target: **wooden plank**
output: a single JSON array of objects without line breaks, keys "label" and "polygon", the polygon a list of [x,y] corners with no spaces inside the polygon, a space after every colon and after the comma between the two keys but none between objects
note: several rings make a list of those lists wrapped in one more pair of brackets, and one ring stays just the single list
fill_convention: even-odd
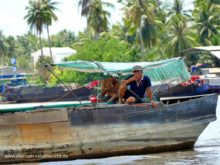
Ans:
[{"label": "wooden plank", "polygon": [[70,125],[68,122],[58,122],[54,123],[50,123],[34,124],[28,124],[18,125],[17,127],[20,131],[21,137],[23,141],[24,144],[40,144],[42,145],[44,143],[48,144],[49,143],[64,143],[71,140],[71,136]]},{"label": "wooden plank", "polygon": [[22,141],[20,131],[18,130],[16,125],[4,126],[1,125],[0,128],[0,145],[7,146],[14,145],[18,145],[22,144]]},{"label": "wooden plank", "polygon": [[161,101],[165,100],[169,100],[182,99],[186,99],[195,98],[209,96],[214,95],[216,94],[206,94],[202,95],[198,95],[188,96],[184,96],[170,97],[161,97],[160,99]]},{"label": "wooden plank", "polygon": [[10,125],[25,124],[42,123],[46,123],[64,121],[68,121],[68,115],[66,109],[62,109],[58,110],[44,111],[24,112],[20,112],[12,114],[5,114],[0,116],[0,125]]},{"label": "wooden plank", "polygon": [[70,142],[72,138],[70,126],[69,122],[56,122],[52,123],[46,123],[26,124],[17,125],[5,126],[0,126],[0,143],[1,147],[3,146],[7,147],[12,146],[19,147],[17,146],[30,145],[28,144],[35,145],[42,145],[52,143],[57,143],[57,144],[61,143],[65,143]]}]

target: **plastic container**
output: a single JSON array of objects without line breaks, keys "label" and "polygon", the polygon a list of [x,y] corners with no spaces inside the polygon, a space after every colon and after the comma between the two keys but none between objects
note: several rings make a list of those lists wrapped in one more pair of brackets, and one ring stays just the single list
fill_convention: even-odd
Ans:
[{"label": "plastic container", "polygon": [[88,98],[90,98],[90,102],[93,103],[97,103],[98,101],[97,96],[93,95]]}]

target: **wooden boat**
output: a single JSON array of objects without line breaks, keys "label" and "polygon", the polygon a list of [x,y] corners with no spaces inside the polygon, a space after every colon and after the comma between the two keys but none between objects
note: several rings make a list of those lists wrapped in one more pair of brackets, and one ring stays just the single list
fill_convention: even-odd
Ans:
[{"label": "wooden boat", "polygon": [[0,105],[0,163],[56,160],[101,157],[126,154],[141,154],[185,149],[193,147],[198,137],[210,122],[216,120],[216,107],[218,95],[209,95],[187,101],[166,105],[162,103],[158,104],[158,108],[154,109],[148,104],[136,104],[132,105],[118,104],[107,105],[103,104],[92,105],[88,102],[84,102],[80,104],[75,102],[45,103],[18,104]]},{"label": "wooden boat", "polygon": [[[0,105],[0,163],[40,161],[69,159],[88,158],[93,158],[127,154],[141,154],[177,150],[192,148],[198,137],[210,122],[216,120],[216,108],[218,95],[206,95],[199,98],[193,98],[181,99],[177,102],[159,103],[157,108],[153,109],[148,103],[130,105],[122,104],[92,103],[87,101],[83,102],[57,102],[16,104]],[[157,80],[176,77],[180,76],[183,80],[189,77],[187,70],[179,59],[173,59],[158,62],[148,63],[137,63],[143,66],[152,77],[151,78]],[[95,63],[79,61],[81,62],[69,62],[58,65],[70,67],[80,71],[93,72],[103,72],[103,69],[99,68]],[[132,65],[136,65],[136,63],[131,64],[123,63],[121,64],[103,63],[105,70],[109,71],[113,74],[123,74],[132,72]],[[180,67],[170,74],[171,69],[177,64]],[[149,72],[151,67],[154,72]]]},{"label": "wooden boat", "polygon": [[7,88],[3,94],[2,94],[6,101],[11,102],[24,103],[37,102],[41,102],[60,101],[71,101],[88,100],[90,95],[94,92],[94,89],[89,88],[85,87],[81,87],[74,89],[69,89],[72,91],[69,91],[63,87],[61,86],[49,87],[45,87],[33,85],[25,85],[27,86],[11,87]]},{"label": "wooden boat", "polygon": [[167,105],[181,102],[186,101],[187,101],[203,97],[208,96],[214,95],[212,94],[202,94],[204,95],[200,95],[184,96],[176,96],[172,97],[174,96],[170,97],[160,97],[160,101],[164,104]]},{"label": "wooden boat", "polygon": [[27,83],[27,77],[25,75],[21,74],[17,75],[0,75],[0,95],[2,95],[5,91],[7,87],[13,87],[21,85],[26,85]]},{"label": "wooden boat", "polygon": [[155,98],[156,96],[158,100],[159,98],[163,97],[167,97],[184,96],[191,96],[196,95],[195,90],[196,90],[196,86],[193,82],[192,84],[190,84],[186,86],[184,86],[180,84],[178,84],[174,86],[170,86],[169,84],[165,84],[159,85],[159,86],[155,88]]},{"label": "wooden boat", "polygon": [[159,98],[158,99],[162,97],[168,97],[189,96],[193,96],[200,95],[217,93],[218,95],[220,92],[220,86],[211,84],[210,83],[205,81],[205,79],[199,79],[195,81],[196,82],[191,81],[178,84],[174,86],[170,86],[169,84],[164,84],[160,85],[157,87],[155,87],[155,97]]}]

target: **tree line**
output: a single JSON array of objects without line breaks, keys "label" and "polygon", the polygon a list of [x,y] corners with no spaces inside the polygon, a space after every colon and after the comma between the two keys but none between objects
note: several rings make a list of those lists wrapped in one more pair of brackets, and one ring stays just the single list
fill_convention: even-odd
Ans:
[{"label": "tree line", "polygon": [[[16,64],[18,68],[29,69],[33,68],[31,60],[31,53],[33,53],[41,48],[41,45],[38,37],[30,32],[26,34],[17,36],[5,36],[3,32],[1,30],[0,32],[0,66],[8,66],[12,65],[10,61],[11,61],[11,58],[16,58],[17,62],[17,64]],[[50,36],[51,40],[51,45],[54,47],[71,47],[76,38],[75,33],[71,31],[67,30],[63,30],[58,33]],[[49,45],[48,40],[43,38],[42,41],[42,45],[45,47],[49,47]]]}]

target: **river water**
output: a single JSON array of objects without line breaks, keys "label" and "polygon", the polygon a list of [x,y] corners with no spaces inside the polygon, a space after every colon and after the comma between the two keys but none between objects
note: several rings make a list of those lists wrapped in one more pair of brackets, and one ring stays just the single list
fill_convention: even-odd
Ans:
[{"label": "river water", "polygon": [[173,152],[169,152],[154,154],[145,155],[131,156],[124,156],[112,157],[100,159],[79,160],[69,161],[51,162],[39,163],[39,165],[116,165],[114,164],[121,165],[131,165],[135,164],[140,165],[193,165],[220,165],[220,98],[218,99],[217,114],[217,120],[209,124],[208,126],[200,136],[196,144],[194,149],[182,151]]}]

